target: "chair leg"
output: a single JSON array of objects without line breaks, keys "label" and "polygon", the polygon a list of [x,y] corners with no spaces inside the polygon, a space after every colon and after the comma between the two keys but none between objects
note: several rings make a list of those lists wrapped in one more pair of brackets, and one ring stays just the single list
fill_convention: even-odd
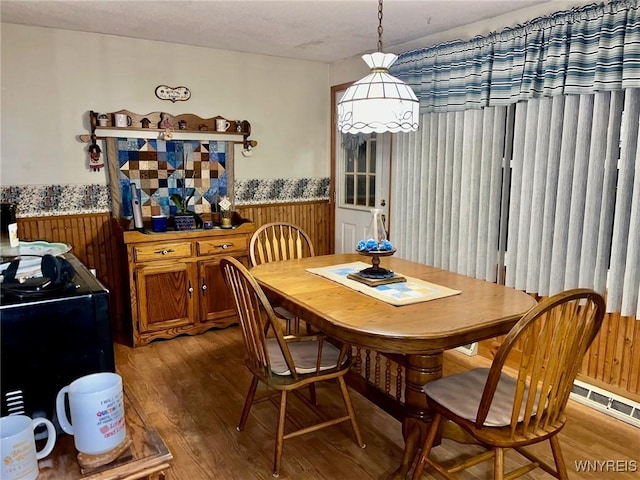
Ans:
[{"label": "chair leg", "polygon": [[504,448],[495,448],[494,465],[494,480],[504,480]]},{"label": "chair leg", "polygon": [[425,441],[412,477],[412,480],[418,480],[422,474],[426,460],[429,455],[436,437],[442,417],[439,413],[435,413],[432,419],[431,424],[427,433]]},{"label": "chair leg", "polygon": [[273,476],[278,478],[284,441],[284,432],[286,413],[287,395],[287,391],[283,390],[281,393],[281,397],[278,421],[276,435],[276,440],[274,460]]},{"label": "chair leg", "polygon": [[237,430],[240,431],[244,430],[245,425],[250,411],[252,406],[257,387],[258,381],[257,377],[253,377],[245,401],[238,426],[237,425]]},{"label": "chair leg", "polygon": [[559,479],[564,480],[568,480],[568,475],[561,449],[558,437],[555,435],[549,438],[549,439],[555,463],[556,469],[557,474]]},{"label": "chair leg", "polygon": [[342,394],[345,406],[350,419],[353,430],[356,437],[357,444],[362,448],[366,447],[366,443],[363,443],[360,430],[355,416],[355,412],[353,408],[351,398],[343,376],[337,378]]}]

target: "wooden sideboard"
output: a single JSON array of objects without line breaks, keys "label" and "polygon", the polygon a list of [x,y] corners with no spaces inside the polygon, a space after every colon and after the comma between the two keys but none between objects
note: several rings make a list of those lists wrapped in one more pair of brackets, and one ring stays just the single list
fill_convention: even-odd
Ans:
[{"label": "wooden sideboard", "polygon": [[154,232],[125,231],[121,232],[127,255],[128,277],[130,295],[132,338],[134,346],[140,346],[159,338],[172,338],[181,334],[198,334],[214,327],[222,328],[237,322],[234,300],[229,294],[219,267],[220,258],[229,254],[248,266],[248,244],[256,226],[249,222],[230,229],[224,229]]}]

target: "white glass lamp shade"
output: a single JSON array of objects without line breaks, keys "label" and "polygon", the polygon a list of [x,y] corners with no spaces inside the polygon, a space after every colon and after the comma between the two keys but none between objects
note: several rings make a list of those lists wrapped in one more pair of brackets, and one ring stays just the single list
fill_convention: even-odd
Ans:
[{"label": "white glass lamp shade", "polygon": [[397,59],[396,54],[375,53],[363,55],[363,59],[371,69],[371,73],[348,88],[338,104],[338,130],[343,133],[364,133],[405,132],[416,131],[419,126],[419,102],[415,94],[408,85],[388,73],[388,69]]}]

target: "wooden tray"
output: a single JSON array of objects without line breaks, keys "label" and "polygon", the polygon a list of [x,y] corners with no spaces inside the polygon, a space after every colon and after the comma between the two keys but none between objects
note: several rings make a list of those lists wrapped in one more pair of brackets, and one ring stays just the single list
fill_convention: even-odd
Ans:
[{"label": "wooden tray", "polygon": [[367,285],[371,287],[375,287],[383,285],[395,283],[406,282],[406,278],[400,275],[394,273],[392,277],[386,278],[376,279],[363,277],[355,273],[351,273],[346,276],[350,279],[354,280]]}]

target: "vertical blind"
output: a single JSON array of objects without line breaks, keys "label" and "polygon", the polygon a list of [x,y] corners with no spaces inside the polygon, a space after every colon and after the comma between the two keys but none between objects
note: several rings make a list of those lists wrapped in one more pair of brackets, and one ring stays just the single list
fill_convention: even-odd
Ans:
[{"label": "vertical blind", "polygon": [[392,191],[404,193],[396,196],[391,208],[393,240],[399,255],[412,260],[491,281],[496,281],[500,222],[500,209],[507,107],[491,107],[486,109],[461,112],[423,114],[421,118],[421,128],[419,132],[402,135],[395,144],[394,157],[403,160],[393,162]]},{"label": "vertical blind", "polygon": [[640,89],[534,99],[508,107],[488,107],[481,110],[422,114],[420,132],[397,136],[392,169],[392,191],[404,193],[394,196],[391,213],[392,239],[402,257],[489,281],[496,281],[506,252],[506,285],[547,297],[568,288],[588,287],[607,295],[608,311],[640,317],[640,151],[638,147],[638,127],[640,120]]},{"label": "vertical blind", "polygon": [[637,141],[640,106],[640,92],[637,88],[620,91],[530,100],[516,105],[513,164],[509,213],[507,285],[545,296],[578,286],[592,288],[608,296],[608,311],[640,317],[639,293],[640,289],[640,165]]},{"label": "vertical blind", "polygon": [[493,282],[506,270],[506,285],[545,296],[576,286],[589,287],[607,295],[608,311],[640,317],[640,152],[637,145],[640,101],[640,0],[615,0],[560,12],[466,42],[457,41],[402,53],[390,72],[411,85],[420,100],[421,132],[396,136],[392,170],[392,236],[401,256]]}]

